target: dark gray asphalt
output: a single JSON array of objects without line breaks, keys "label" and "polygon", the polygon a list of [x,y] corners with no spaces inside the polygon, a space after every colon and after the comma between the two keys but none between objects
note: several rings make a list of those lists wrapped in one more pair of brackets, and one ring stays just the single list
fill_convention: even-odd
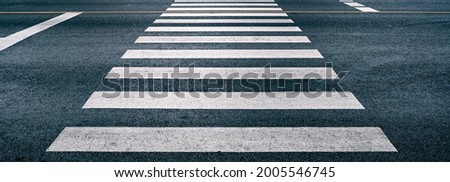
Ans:
[{"label": "dark gray asphalt", "polygon": [[411,2],[400,3],[402,2],[395,3],[373,2],[368,2],[366,3],[362,3],[365,5],[373,8],[378,10],[389,11],[449,11],[450,9],[450,3],[436,2],[429,3]]},{"label": "dark gray asphalt", "polygon": [[[293,60],[156,60],[124,61],[119,58],[129,49],[146,47],[163,49],[176,48],[224,48],[224,45],[207,44],[203,45],[137,45],[133,43],[138,36],[148,34],[143,31],[160,15],[156,14],[83,14],[31,37],[5,50],[0,52],[0,161],[450,161],[450,97],[449,93],[450,85],[450,14],[291,14],[290,16],[311,40],[311,45],[284,45],[280,48],[298,47],[317,48],[325,56],[324,60],[315,61]],[[102,77],[113,67],[129,63],[133,66],[173,66],[179,64],[186,66],[194,63],[198,66],[263,66],[269,63],[273,66],[324,66],[324,62],[333,62],[336,72],[343,71],[351,72],[341,82],[345,90],[353,92],[367,110],[300,110],[288,111],[266,110],[118,110],[104,109],[86,110],[80,109],[92,92],[106,89],[101,84]],[[366,126],[381,127],[399,152],[395,153],[50,153],[44,152],[63,129],[69,126],[130,126],[153,127],[305,127],[310,126],[327,127],[351,127]],[[0,15],[0,37],[4,36],[57,15]],[[1,6],[0,11],[72,10],[69,5],[59,6]],[[98,10],[135,10],[141,8],[147,10],[164,10],[168,5],[157,6],[113,6],[109,7],[88,5],[82,7]],[[310,5],[312,10],[355,10],[340,4],[327,3],[321,4]],[[241,48],[246,45],[227,45],[234,48]],[[442,6],[425,10],[442,10]],[[397,10],[394,4],[386,7]],[[281,7],[294,5],[281,3]],[[296,4],[306,9],[308,5]]]},{"label": "dark gray asphalt", "polygon": [[43,3],[8,3],[0,5],[0,11],[100,11],[98,10],[106,11],[129,10],[137,11],[141,10],[152,11],[163,11],[172,4],[168,2],[164,3],[163,2],[159,3],[155,2],[141,3],[119,3],[120,1],[117,3],[97,3],[93,4],[83,3],[76,4],[70,3],[65,4]]}]

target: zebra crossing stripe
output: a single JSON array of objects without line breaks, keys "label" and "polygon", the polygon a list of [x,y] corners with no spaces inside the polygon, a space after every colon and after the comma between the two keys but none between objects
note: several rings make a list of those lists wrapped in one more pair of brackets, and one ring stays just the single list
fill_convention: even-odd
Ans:
[{"label": "zebra crossing stripe", "polygon": [[177,24],[186,23],[295,23],[290,19],[158,19],[153,22],[153,23],[157,24],[168,23],[179,23]]},{"label": "zebra crossing stripe", "polygon": [[166,11],[282,11],[282,9],[280,8],[180,8],[176,7],[178,8],[167,8]]},{"label": "zebra crossing stripe", "polygon": [[285,13],[163,13],[159,16],[164,17],[245,17],[285,17],[289,16]]},{"label": "zebra crossing stripe", "polygon": [[278,6],[278,4],[274,3],[174,3],[170,5],[173,6],[177,7],[182,6],[188,6],[186,7],[193,6],[191,7],[198,6]]},{"label": "zebra crossing stripe", "polygon": [[378,127],[239,127],[128,127],[66,127],[46,151],[51,152],[398,152],[392,144],[381,129]]},{"label": "zebra crossing stripe", "polygon": [[213,109],[217,110],[222,109],[237,110],[235,109],[254,110],[275,110],[282,109],[289,110],[312,109],[365,109],[355,96],[350,92],[161,92],[157,91],[153,92],[137,91],[124,92],[118,91],[97,91],[92,94],[83,107],[85,109],[177,109]]},{"label": "zebra crossing stripe", "polygon": [[301,32],[301,28],[294,26],[280,26],[276,27],[272,26],[242,26],[234,27],[230,26],[224,27],[212,27],[204,26],[202,27],[149,27],[144,31],[149,32]]},{"label": "zebra crossing stripe", "polygon": [[255,74],[258,76],[254,79],[268,79],[262,76],[269,72],[274,76],[269,79],[340,79],[332,68],[320,67],[272,67],[268,68],[258,67],[194,67],[192,68],[184,67],[115,67],[104,77],[107,79],[128,79],[137,78],[146,79],[150,78],[157,79],[187,79],[189,78],[176,76],[174,73],[189,73],[198,74],[196,78],[206,78],[210,75],[218,76],[223,79],[237,79],[231,76],[236,76],[241,77],[250,74]]},{"label": "zebra crossing stripe", "polygon": [[270,2],[274,3],[276,1],[274,0],[177,0],[173,1],[176,3],[181,2],[232,2],[239,3],[256,2],[254,3],[263,2]]},{"label": "zebra crossing stripe", "polygon": [[134,43],[311,43],[309,39],[305,36],[140,36]]},{"label": "zebra crossing stripe", "polygon": [[247,59],[260,58],[264,59],[273,58],[271,59],[284,58],[288,59],[291,58],[324,58],[317,49],[279,49],[281,50],[273,49],[268,50],[264,49],[249,49],[239,50],[237,49],[233,50],[219,49],[217,50],[128,50],[122,57],[122,59],[185,59],[240,59],[238,58]]}]

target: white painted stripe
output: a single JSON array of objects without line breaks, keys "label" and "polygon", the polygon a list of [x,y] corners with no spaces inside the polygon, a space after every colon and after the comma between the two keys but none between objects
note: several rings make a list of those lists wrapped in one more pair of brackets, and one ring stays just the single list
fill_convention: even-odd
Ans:
[{"label": "white painted stripe", "polygon": [[354,7],[357,9],[363,12],[379,12],[379,11],[369,7]]},{"label": "white painted stripe", "polygon": [[129,92],[99,91],[92,94],[83,107],[85,109],[101,108],[106,109],[226,109],[233,110],[238,109],[253,110],[255,109],[260,110],[283,109],[295,110],[304,109],[365,109],[355,96],[350,92],[256,92]]},{"label": "white painted stripe", "polygon": [[132,127],[66,127],[59,135],[47,150],[47,152],[398,152],[392,144],[381,129],[377,127],[240,127]]},{"label": "white painted stripe", "polygon": [[134,43],[311,43],[309,39],[305,36],[140,36]]},{"label": "white painted stripe", "polygon": [[180,2],[234,2],[239,3],[256,2],[276,2],[273,0],[176,0],[174,1],[175,3]]},{"label": "white painted stripe", "polygon": [[188,59],[242,59],[249,58],[247,59],[258,58],[274,58],[272,59],[281,58],[324,58],[317,49],[279,49],[281,50],[273,49],[268,50],[266,49],[255,49],[233,50],[229,50],[221,49],[219,50],[128,50],[122,57],[122,59]]},{"label": "white painted stripe", "polygon": [[280,8],[167,8],[166,11],[282,11],[282,9]]},{"label": "white painted stripe", "polygon": [[208,78],[208,75],[215,74],[213,75],[219,76],[224,79],[236,79],[236,77],[240,78],[249,73],[258,75],[256,79],[267,79],[262,76],[266,73],[270,73],[274,76],[269,79],[339,79],[333,68],[317,67],[272,67],[268,68],[258,67],[193,67],[189,68],[185,67],[128,67],[113,67],[105,78],[108,79],[121,79],[138,78],[147,79],[151,78],[156,79],[189,79],[188,77],[180,76],[173,73],[184,74],[191,74],[193,79],[201,79]]},{"label": "white painted stripe", "polygon": [[347,3],[343,3],[349,6],[356,7],[364,7],[364,5],[356,2],[351,2]]},{"label": "white painted stripe", "polygon": [[187,27],[149,27],[144,31],[149,32],[301,32],[301,28],[294,26],[236,26],[232,26],[212,27],[208,26],[196,27],[191,26]]},{"label": "white painted stripe", "polygon": [[65,13],[63,14],[43,22],[23,30],[10,35],[1,39],[0,40],[0,51],[2,51],[7,48],[31,36],[47,29],[58,24],[74,17],[82,13],[80,12],[73,12],[69,13]]},{"label": "white painted stripe", "polygon": [[285,13],[164,13],[160,15],[162,16],[160,17],[240,17],[244,16],[249,17],[285,17],[289,16]]},{"label": "white painted stripe", "polygon": [[256,6],[278,6],[278,4],[276,3],[174,3],[170,5],[173,6],[177,7],[182,6],[217,6]]},{"label": "white painted stripe", "polygon": [[295,23],[290,19],[158,19],[153,22],[157,24],[160,23]]}]

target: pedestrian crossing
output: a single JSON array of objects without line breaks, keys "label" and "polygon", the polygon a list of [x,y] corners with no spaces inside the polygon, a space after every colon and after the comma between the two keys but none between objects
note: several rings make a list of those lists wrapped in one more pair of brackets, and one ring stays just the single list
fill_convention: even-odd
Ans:
[{"label": "pedestrian crossing", "polygon": [[[172,60],[183,62],[209,60],[219,61],[225,64],[232,60],[246,61],[250,60],[259,61],[281,62],[287,59],[319,62],[325,58],[318,49],[310,48],[313,44],[298,26],[293,26],[294,21],[272,0],[177,0],[157,19],[135,41],[141,48],[131,48],[122,55],[121,60],[139,62],[145,65],[149,61]],[[199,127],[66,127],[46,151],[53,152],[393,152],[397,151],[379,127]],[[81,108],[86,109],[129,109],[131,113],[133,109],[222,110],[325,110],[361,110],[366,109],[351,91],[279,91],[275,92],[263,91],[252,92],[246,91],[216,91],[212,92],[178,91],[143,91],[117,90],[115,91],[94,91]],[[148,79],[204,79],[213,74],[215,79],[247,79],[244,75],[252,75],[251,79],[260,80],[274,79],[285,80],[305,79],[334,80],[341,79],[332,67],[271,67],[268,74],[268,67],[238,67],[232,65],[223,67],[114,67],[106,74],[105,79],[139,80]],[[188,44],[200,45],[209,44],[229,45],[227,49],[195,47],[179,48]],[[146,46],[170,44],[170,49],[166,47],[156,47],[150,48]],[[279,48],[286,44],[295,45],[290,48]],[[278,12],[258,12],[262,10]],[[220,12],[229,10],[237,12]]]}]

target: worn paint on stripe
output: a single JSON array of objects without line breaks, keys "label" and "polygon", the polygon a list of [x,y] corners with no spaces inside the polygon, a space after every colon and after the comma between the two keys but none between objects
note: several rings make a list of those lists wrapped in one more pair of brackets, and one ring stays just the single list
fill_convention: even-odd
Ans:
[{"label": "worn paint on stripe", "polygon": [[280,8],[167,8],[166,11],[282,11],[282,9]]},{"label": "worn paint on stripe", "polygon": [[382,130],[378,127],[240,127],[242,128],[234,127],[66,127],[59,135],[47,150],[47,152],[398,152],[392,144]]},{"label": "worn paint on stripe", "polygon": [[269,58],[273,59],[282,58],[324,58],[317,49],[255,49],[231,50],[221,49],[219,50],[128,50],[122,57],[122,59],[160,59],[158,58],[165,59],[163,58],[170,59],[231,59],[246,58],[250,59],[255,58]]},{"label": "worn paint on stripe", "polygon": [[170,5],[173,6],[177,7],[181,6],[185,6],[189,7],[190,6],[256,6],[278,6],[278,4],[276,3],[174,3]]},{"label": "worn paint on stripe", "polygon": [[309,39],[305,36],[140,36],[134,43],[311,43]]},{"label": "worn paint on stripe", "polygon": [[332,68],[320,67],[272,67],[268,68],[258,67],[193,67],[189,68],[185,67],[115,67],[104,77],[107,79],[129,79],[133,78],[147,79],[151,78],[156,79],[190,79],[188,77],[178,75],[181,74],[190,74],[196,77],[190,77],[190,78],[201,79],[207,78],[213,74],[216,79],[218,75],[223,79],[236,79],[236,77],[240,78],[248,74],[255,74],[258,76],[254,79],[268,79],[262,76],[269,73],[272,75],[269,79],[340,79]]},{"label": "worn paint on stripe", "polygon": [[355,96],[350,92],[316,92],[312,93],[308,92],[139,92],[99,91],[92,94],[83,107],[85,109],[94,109],[92,108],[103,109],[228,109],[233,110],[237,109],[254,110],[260,110],[283,109],[289,110],[312,109],[365,109]]},{"label": "worn paint on stripe", "polygon": [[10,35],[1,39],[0,40],[0,51],[4,50],[9,47],[31,36],[47,29],[58,24],[81,14],[81,12],[73,12],[69,13],[65,13],[63,14],[43,22],[23,30]]},{"label": "worn paint on stripe", "polygon": [[149,27],[144,31],[149,32],[301,32],[301,28],[294,26],[279,26],[275,27],[265,26],[243,26],[233,27],[229,26],[219,27],[212,27],[204,26],[202,27]]},{"label": "worn paint on stripe", "polygon": [[244,17],[242,16],[249,17],[285,17],[289,16],[285,13],[163,13],[162,12],[161,17]]},{"label": "worn paint on stripe", "polygon": [[158,19],[153,22],[154,23],[158,24],[165,23],[180,23],[178,24],[185,23],[295,23],[290,19]]}]

